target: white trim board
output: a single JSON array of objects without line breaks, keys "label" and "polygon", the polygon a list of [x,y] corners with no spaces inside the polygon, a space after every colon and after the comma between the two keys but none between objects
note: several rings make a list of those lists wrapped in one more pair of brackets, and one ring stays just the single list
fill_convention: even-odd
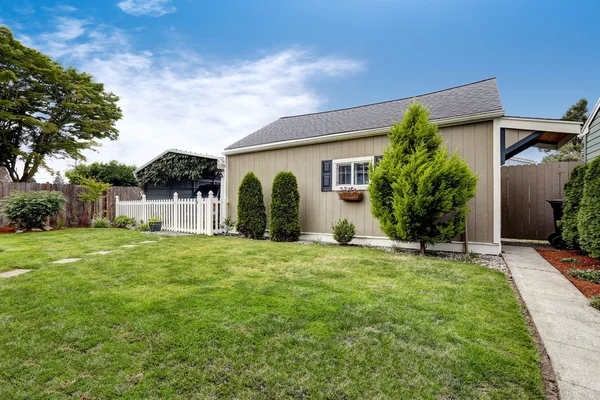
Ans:
[{"label": "white trim board", "polygon": [[[352,240],[351,244],[382,247],[397,247],[417,250],[421,249],[419,243],[406,243],[393,241],[386,237],[362,236],[358,236]],[[501,252],[501,244],[484,243],[474,242],[469,242],[469,251],[480,254],[493,255],[499,255]],[[464,242],[452,242],[448,243],[438,243],[427,247],[428,250],[437,251],[441,251],[456,252],[460,253],[464,252]],[[327,243],[337,243],[333,238],[333,234],[327,233],[318,233],[306,232],[301,234],[300,239],[304,241],[317,241]]]},{"label": "white trim board", "polygon": [[594,107],[590,113],[587,119],[585,124],[583,125],[580,136],[584,136],[588,134],[591,123],[600,109],[600,98],[599,98]]},{"label": "white trim board", "polygon": [[[329,134],[308,138],[296,139],[231,149],[225,149],[222,154],[226,155],[230,155],[254,152],[306,145],[339,141],[365,137],[387,134],[392,126],[392,125],[385,127]],[[430,122],[440,127],[450,126],[489,120],[505,115],[503,110],[496,111],[451,118],[432,120]]]},{"label": "white trim board", "polygon": [[579,134],[581,129],[581,122],[573,121],[567,121],[547,119],[535,118],[511,117],[500,117],[500,127],[503,128],[536,131],[548,132],[565,133],[575,135]]}]

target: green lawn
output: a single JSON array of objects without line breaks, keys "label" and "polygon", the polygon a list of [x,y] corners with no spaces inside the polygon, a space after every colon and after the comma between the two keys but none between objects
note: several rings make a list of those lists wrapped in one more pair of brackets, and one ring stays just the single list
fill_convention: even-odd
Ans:
[{"label": "green lawn", "polygon": [[218,398],[264,399],[295,398],[363,399],[544,398],[537,353],[514,296],[503,274],[477,265],[356,248],[277,243],[228,238],[192,236],[168,238],[104,256],[85,256],[83,261],[65,265],[47,264],[47,260],[79,255],[76,250],[107,249],[115,245],[147,240],[148,235],[112,230],[70,230],[39,235],[0,236],[0,266],[37,267],[36,271],[0,282],[0,399],[77,398],[85,399]]}]

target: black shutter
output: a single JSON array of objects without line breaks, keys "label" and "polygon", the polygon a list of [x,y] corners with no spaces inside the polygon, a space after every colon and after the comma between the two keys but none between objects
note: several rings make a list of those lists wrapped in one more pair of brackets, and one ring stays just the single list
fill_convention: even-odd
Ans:
[{"label": "black shutter", "polygon": [[323,162],[322,160],[321,177],[321,190],[324,191],[331,191],[332,189],[332,160],[324,160]]},{"label": "black shutter", "polygon": [[382,155],[378,155],[380,156],[375,156],[374,159],[374,166],[377,167],[380,161],[383,157]]}]

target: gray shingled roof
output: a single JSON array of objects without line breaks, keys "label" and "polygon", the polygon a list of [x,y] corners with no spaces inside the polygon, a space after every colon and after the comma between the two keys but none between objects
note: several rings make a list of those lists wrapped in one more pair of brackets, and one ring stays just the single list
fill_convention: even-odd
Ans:
[{"label": "gray shingled roof", "polygon": [[485,80],[426,94],[373,104],[331,111],[293,116],[283,117],[251,134],[226,148],[226,150],[290,140],[323,136],[331,134],[392,126],[394,120],[400,121],[409,104],[415,99],[430,107],[430,116],[432,120],[471,115],[502,110],[502,106],[495,77]]}]

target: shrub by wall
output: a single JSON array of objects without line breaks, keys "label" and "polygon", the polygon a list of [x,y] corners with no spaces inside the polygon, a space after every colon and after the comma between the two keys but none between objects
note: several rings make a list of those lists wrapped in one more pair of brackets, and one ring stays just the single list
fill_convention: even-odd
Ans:
[{"label": "shrub by wall", "polygon": [[562,237],[570,248],[575,249],[579,249],[578,215],[584,188],[585,176],[587,168],[587,164],[583,164],[573,169],[568,181],[564,187],[564,195],[565,199],[563,209],[563,217],[558,223],[562,231]]},{"label": "shrub by wall", "polygon": [[337,221],[332,227],[334,240],[343,245],[349,244],[354,238],[356,234],[356,226],[345,218]]},{"label": "shrub by wall", "polygon": [[237,231],[249,238],[253,238],[258,239],[263,237],[266,227],[266,214],[262,186],[260,181],[252,171],[246,174],[241,183],[238,192],[238,203],[237,212],[238,216],[237,227]]},{"label": "shrub by wall", "polygon": [[301,231],[299,211],[300,197],[297,180],[294,174],[290,172],[280,172],[275,176],[273,184],[270,206],[270,237],[272,241],[281,242],[294,242],[299,240]]},{"label": "shrub by wall", "polygon": [[12,224],[19,228],[30,229],[43,227],[45,222],[48,217],[58,213],[63,209],[66,201],[64,196],[61,192],[49,191],[32,191],[30,192],[14,192],[3,200],[3,210],[4,214]]},{"label": "shrub by wall", "polygon": [[585,176],[583,194],[578,215],[578,227],[580,247],[592,257],[596,258],[600,258],[600,157],[588,164]]}]

